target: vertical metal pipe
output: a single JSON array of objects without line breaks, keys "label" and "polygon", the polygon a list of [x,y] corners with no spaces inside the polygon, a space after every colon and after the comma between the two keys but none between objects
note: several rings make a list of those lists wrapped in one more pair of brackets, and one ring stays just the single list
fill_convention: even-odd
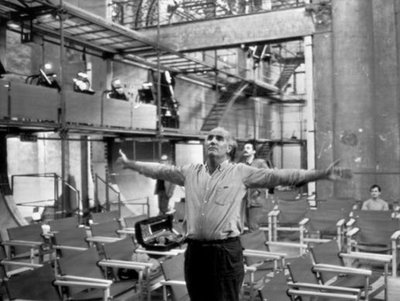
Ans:
[{"label": "vertical metal pipe", "polygon": [[[61,146],[61,170],[62,186],[61,209],[61,213],[64,217],[65,212],[67,197],[67,188],[64,184],[64,180],[66,183],[68,180],[68,174],[66,162],[67,158],[66,154],[68,146],[67,140],[66,123],[66,106],[65,91],[64,60],[64,37],[63,14],[59,12],[60,32],[60,66],[59,68],[61,89],[60,94],[60,109],[61,126],[60,130]],[[62,8],[63,4],[63,0],[60,0],[60,7]]]},{"label": "vertical metal pipe", "polygon": [[106,196],[105,194],[106,200],[106,210],[109,211],[110,211],[110,205],[109,192],[108,179],[109,177],[107,173],[106,178],[104,185],[105,183],[105,188]]},{"label": "vertical metal pipe", "polygon": [[94,199],[95,205],[98,209],[99,207],[98,190],[98,174],[95,174],[94,187]]},{"label": "vertical metal pipe", "polygon": [[[400,104],[400,22],[399,16],[400,12],[400,0],[394,0],[394,20],[395,24],[396,52],[396,78],[397,76],[396,83],[397,83],[396,88],[396,103]],[[400,105],[399,105],[398,104],[397,111],[397,124],[400,124]],[[400,130],[399,133],[400,135]]]},{"label": "vertical metal pipe", "polygon": [[58,199],[58,183],[57,174],[53,173],[54,196],[54,208],[53,219],[55,220],[57,215],[56,215],[58,207],[57,201]]},{"label": "vertical metal pipe", "polygon": [[160,49],[160,0],[157,0],[157,113],[158,125],[157,129],[158,141],[158,158],[162,157],[161,156],[162,150],[162,131],[163,133],[162,119],[161,112],[162,114],[161,105],[161,71],[160,54],[161,56]]}]

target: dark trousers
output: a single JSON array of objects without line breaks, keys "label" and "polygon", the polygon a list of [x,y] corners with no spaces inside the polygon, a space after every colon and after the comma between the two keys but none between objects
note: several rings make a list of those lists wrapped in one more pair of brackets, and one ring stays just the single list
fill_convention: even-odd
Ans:
[{"label": "dark trousers", "polygon": [[158,192],[158,200],[159,210],[159,214],[165,214],[168,212],[169,198],[166,193],[165,191],[162,191]]},{"label": "dark trousers", "polygon": [[244,276],[243,251],[239,238],[232,238],[227,240],[207,242],[189,240],[187,249],[185,255],[185,278],[187,287],[191,301],[239,301],[239,295]]}]

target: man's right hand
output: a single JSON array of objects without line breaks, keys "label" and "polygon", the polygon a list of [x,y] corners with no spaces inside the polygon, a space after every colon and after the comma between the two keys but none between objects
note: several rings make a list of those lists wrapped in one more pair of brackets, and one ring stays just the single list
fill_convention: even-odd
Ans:
[{"label": "man's right hand", "polygon": [[120,156],[118,157],[116,162],[117,164],[122,166],[122,168],[126,168],[129,166],[127,166],[129,161],[125,153],[124,153],[120,148],[119,153]]}]

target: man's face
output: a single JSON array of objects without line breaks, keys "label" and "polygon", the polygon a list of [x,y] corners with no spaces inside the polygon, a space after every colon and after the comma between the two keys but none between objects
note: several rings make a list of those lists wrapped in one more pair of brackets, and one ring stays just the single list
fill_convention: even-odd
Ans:
[{"label": "man's face", "polygon": [[122,86],[119,86],[115,88],[116,92],[119,94],[123,94],[124,92],[124,90]]},{"label": "man's face", "polygon": [[247,143],[244,145],[244,149],[243,156],[247,158],[255,155],[256,152],[255,151],[252,144],[251,143]]},{"label": "man's face", "polygon": [[206,141],[207,155],[213,157],[218,157],[218,158],[226,156],[230,151],[232,146],[228,145],[227,137],[227,133],[223,131],[217,130],[212,130],[207,137]]},{"label": "man's face", "polygon": [[162,155],[160,159],[160,163],[163,164],[168,164],[168,157],[166,155]]},{"label": "man's face", "polygon": [[371,189],[370,192],[371,196],[373,199],[377,199],[380,195],[381,193],[377,187],[375,187]]}]

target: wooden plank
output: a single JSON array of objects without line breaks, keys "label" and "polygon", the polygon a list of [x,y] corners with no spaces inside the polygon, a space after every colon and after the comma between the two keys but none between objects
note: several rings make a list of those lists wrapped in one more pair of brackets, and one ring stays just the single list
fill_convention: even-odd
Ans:
[{"label": "wooden plank", "polygon": [[0,118],[4,118],[4,117],[8,116],[8,82],[3,80],[0,80]]},{"label": "wooden plank", "polygon": [[20,118],[41,121],[50,121],[55,122],[57,121],[59,102],[59,95],[57,90],[49,88],[21,83],[14,82],[10,82],[10,95],[11,99],[10,106],[11,112],[9,117],[14,118]]},{"label": "wooden plank", "polygon": [[100,96],[96,94],[92,95],[70,91],[65,91],[66,97],[66,121],[70,123],[74,123],[92,125],[101,125],[101,100]]},{"label": "wooden plank", "polygon": [[133,107],[132,114],[132,126],[133,128],[142,129],[156,129],[156,125],[157,117],[156,118],[157,109],[155,105],[147,104],[141,104]]},{"label": "wooden plank", "polygon": [[115,99],[104,99],[103,123],[104,126],[115,126],[120,127],[131,128],[132,124],[131,112],[132,110],[132,103],[126,101]]}]

